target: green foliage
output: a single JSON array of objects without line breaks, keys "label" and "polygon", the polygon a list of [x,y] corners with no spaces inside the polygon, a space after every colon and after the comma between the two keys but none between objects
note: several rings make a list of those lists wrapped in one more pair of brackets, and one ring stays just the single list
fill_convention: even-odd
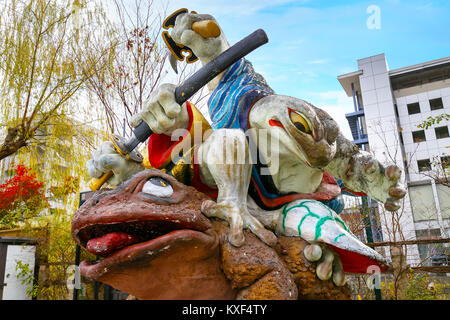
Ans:
[{"label": "green foliage", "polygon": [[[43,182],[42,189],[49,201],[48,207],[28,206],[26,213],[22,208],[20,213],[26,217],[17,224],[13,210],[8,210],[6,215],[11,221],[5,228],[20,227],[24,237],[43,239],[36,247],[44,276],[39,279],[39,285],[30,289],[33,295],[41,299],[66,299],[68,292],[66,285],[67,267],[74,263],[75,244],[71,236],[71,220],[78,207],[79,191],[86,189],[89,177],[84,166],[95,146],[107,138],[101,129],[104,125],[102,111],[83,95],[83,86],[95,65],[89,62],[83,69],[77,66],[84,64],[78,51],[88,47],[86,30],[92,28],[98,9],[88,14],[78,13],[81,18],[76,21],[77,16],[75,8],[82,9],[87,1],[69,0],[56,1],[50,0],[9,0],[0,2],[0,160],[10,156],[0,167],[0,179],[6,173],[12,175],[16,164],[22,163],[36,172],[36,179]],[[27,279],[25,265],[19,265],[23,278]],[[90,57],[95,60],[96,52],[92,51]]]},{"label": "green foliage", "polygon": [[439,115],[434,117],[430,116],[422,123],[418,125],[418,128],[428,129],[430,127],[436,124],[439,124],[441,121],[446,120],[450,120],[450,115],[445,113],[443,113]]},{"label": "green foliage", "polygon": [[[408,283],[406,287],[405,292],[401,293],[400,298],[407,300],[446,300],[450,299],[450,296],[445,294],[445,289],[450,288],[450,284],[442,283],[436,280],[430,279],[429,273],[415,272],[410,268],[407,272]],[[384,282],[381,282],[382,295],[384,300],[391,300],[395,299],[395,287],[393,281],[388,281]]]},{"label": "green foliage", "polygon": [[436,281],[432,281],[427,273],[413,273],[411,270],[408,275],[408,285],[406,289],[406,299],[411,300],[445,300],[450,298],[444,295],[444,289],[450,286],[449,284],[443,284]]},{"label": "green foliage", "polygon": [[21,260],[17,261],[15,269],[17,273],[17,278],[22,281],[20,282],[23,284],[27,286],[27,288],[26,292],[28,296],[33,298],[37,296],[37,292],[38,288],[37,284],[34,284],[34,270],[30,268],[29,264],[24,264]]},{"label": "green foliage", "polygon": [[81,115],[87,115],[89,120],[100,119],[93,106],[85,103],[76,103],[82,98],[81,89],[93,71],[93,67],[81,69],[79,65],[88,65],[80,60],[80,50],[84,50],[85,43],[79,46],[80,38],[86,37],[85,24],[78,23],[80,12],[73,8],[82,8],[85,1],[63,0],[59,1],[45,0],[10,0],[0,4],[1,18],[0,25],[0,128],[6,131],[6,135],[0,132],[0,160],[15,153],[21,148],[38,143],[44,144],[51,134],[48,130],[49,126],[68,132],[87,120]]}]

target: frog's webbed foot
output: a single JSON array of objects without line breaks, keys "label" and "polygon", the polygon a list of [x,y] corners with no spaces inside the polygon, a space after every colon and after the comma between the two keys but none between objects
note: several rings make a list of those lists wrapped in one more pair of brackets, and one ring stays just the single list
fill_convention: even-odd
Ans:
[{"label": "frog's webbed foot", "polygon": [[331,278],[336,286],[343,286],[346,282],[345,275],[342,264],[338,254],[333,250],[325,245],[321,244],[317,244],[313,243],[305,247],[303,253],[306,259],[310,262],[317,262],[316,273],[320,280],[327,280]]},{"label": "frog's webbed foot", "polygon": [[350,265],[352,269],[362,273],[366,272],[366,268],[369,263],[377,265],[385,263],[385,258],[377,252],[364,244],[353,234],[342,219],[333,211],[321,202],[314,200],[303,199],[292,202],[284,207],[278,219],[276,230],[279,235],[290,236],[299,236],[310,244],[303,249],[304,257],[311,262],[316,262],[316,273],[319,279],[323,280],[327,280],[333,277],[333,282],[338,286],[345,285],[344,270],[343,266]]},{"label": "frog's webbed foot", "polygon": [[249,229],[262,241],[272,247],[277,242],[275,235],[267,229],[254,217],[248,212],[246,208],[239,207],[234,203],[227,203],[225,202],[217,203],[211,200],[208,200],[203,202],[201,210],[207,217],[214,217],[228,221],[230,226],[228,237],[228,241],[234,246],[239,247],[244,244],[245,240],[243,229]]},{"label": "frog's webbed foot", "polygon": [[221,129],[213,132],[210,136],[200,148],[198,152],[200,163],[200,175],[207,181],[213,181],[218,189],[217,203],[210,201],[205,201],[202,207],[202,212],[209,217],[216,217],[228,221],[230,225],[230,230],[228,235],[228,239],[231,244],[238,247],[244,244],[245,238],[243,233],[243,229],[247,228],[252,231],[255,235],[268,245],[273,245],[277,242],[275,235],[264,227],[261,222],[251,215],[247,209],[247,196],[251,173],[251,168],[250,159],[247,141],[244,133],[238,129]]}]

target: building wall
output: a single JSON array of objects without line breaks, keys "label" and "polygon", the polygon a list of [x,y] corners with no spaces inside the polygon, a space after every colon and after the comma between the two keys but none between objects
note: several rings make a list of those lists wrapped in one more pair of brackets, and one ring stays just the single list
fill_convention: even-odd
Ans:
[{"label": "building wall", "polygon": [[[426,91],[427,88],[418,87],[408,88],[410,95],[401,95],[401,92],[393,92],[398,98],[396,99],[403,138],[405,146],[405,151],[411,164],[410,172],[410,181],[417,181],[422,180],[427,177],[419,173],[419,169],[417,164],[417,160],[426,159],[432,159],[436,156],[449,155],[450,149],[446,147],[450,145],[450,137],[441,139],[436,139],[435,127],[448,126],[448,122],[444,121],[427,129],[424,129],[426,140],[418,143],[413,141],[412,132],[421,130],[418,126],[430,116],[435,117],[443,113],[450,114],[450,81],[447,87],[445,88]],[[441,98],[443,103],[444,109],[430,110],[430,106],[429,99]],[[420,106],[420,113],[408,115],[407,104],[418,102]],[[441,81],[438,83],[445,83],[445,81]]]},{"label": "building wall", "polygon": [[[394,91],[396,99],[406,154],[409,162],[410,182],[409,191],[417,197],[411,202],[416,233],[424,235],[430,233],[429,237],[439,235],[444,238],[448,238],[450,233],[450,207],[448,199],[450,199],[450,189],[441,185],[436,185],[435,181],[429,177],[429,173],[423,173],[419,172],[418,160],[430,159],[431,160],[450,155],[450,137],[437,139],[435,131],[435,127],[446,127],[450,131],[447,120],[423,130],[425,134],[425,141],[419,142],[414,142],[412,133],[423,129],[416,127],[430,116],[435,117],[443,113],[450,114],[450,80],[442,81],[437,81],[425,85]],[[430,99],[442,98],[443,109],[430,110]],[[420,107],[420,113],[409,115],[407,105],[418,102]],[[436,165],[432,163],[432,171],[440,170]]]},{"label": "building wall", "polygon": [[[391,164],[394,162],[403,170],[402,179],[406,180],[402,149],[400,143],[400,137],[398,131],[398,122],[396,119],[395,106],[395,99],[391,87],[388,67],[384,53],[374,56],[358,60],[358,70],[363,70],[363,74],[359,78],[366,125],[370,149],[381,162],[385,164]],[[408,196],[407,194],[404,204],[400,220],[404,237],[409,240],[416,239],[415,227]],[[392,215],[380,204],[379,211],[382,214],[380,218],[384,241],[401,240],[400,234],[392,232]],[[408,246],[408,259],[407,263],[415,263],[419,256],[418,246]],[[386,249],[386,256],[391,255]]]}]

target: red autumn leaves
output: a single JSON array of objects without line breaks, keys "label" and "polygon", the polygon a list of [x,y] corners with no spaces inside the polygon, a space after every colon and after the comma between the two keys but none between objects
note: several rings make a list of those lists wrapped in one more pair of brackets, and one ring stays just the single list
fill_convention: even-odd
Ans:
[{"label": "red autumn leaves", "polygon": [[25,166],[20,164],[15,167],[16,175],[6,181],[0,185],[0,214],[4,214],[18,209],[22,206],[31,207],[41,207],[43,202],[47,202],[44,192],[44,183],[37,180],[36,174],[31,172],[32,171]]}]

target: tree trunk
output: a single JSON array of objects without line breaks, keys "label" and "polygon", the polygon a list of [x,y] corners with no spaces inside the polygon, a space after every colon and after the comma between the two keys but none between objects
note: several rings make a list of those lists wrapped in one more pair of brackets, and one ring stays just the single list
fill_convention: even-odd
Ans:
[{"label": "tree trunk", "polygon": [[408,283],[407,272],[406,257],[403,252],[401,244],[396,246],[390,246],[390,251],[392,262],[394,281],[395,299],[405,299],[405,291]]},{"label": "tree trunk", "polygon": [[27,139],[24,131],[17,127],[7,128],[7,134],[3,143],[0,148],[0,160],[1,160],[17,152],[21,148],[27,145]]}]

